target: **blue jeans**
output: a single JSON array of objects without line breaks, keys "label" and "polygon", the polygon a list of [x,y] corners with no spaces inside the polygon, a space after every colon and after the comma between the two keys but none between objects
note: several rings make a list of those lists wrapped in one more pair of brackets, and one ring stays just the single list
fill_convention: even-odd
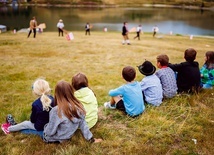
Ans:
[{"label": "blue jeans", "polygon": [[26,129],[19,131],[24,134],[31,134],[41,136],[39,137],[43,138],[43,131],[39,131],[30,129]]},{"label": "blue jeans", "polygon": [[203,84],[203,88],[206,89],[212,89],[212,85],[208,84]]}]

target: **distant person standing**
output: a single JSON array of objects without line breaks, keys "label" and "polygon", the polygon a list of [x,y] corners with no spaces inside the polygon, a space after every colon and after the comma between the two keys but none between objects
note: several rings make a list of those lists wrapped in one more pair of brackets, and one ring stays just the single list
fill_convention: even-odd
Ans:
[{"label": "distant person standing", "polygon": [[60,33],[63,37],[63,32],[64,24],[62,19],[61,18],[57,24],[58,32],[60,37]]},{"label": "distant person standing", "polygon": [[153,36],[154,38],[156,34],[159,30],[159,29],[156,24],[153,28]]},{"label": "distant person standing", "polygon": [[36,38],[36,34],[37,22],[35,17],[33,17],[30,21],[30,25],[29,23],[30,27],[30,30],[28,34],[28,39],[29,37],[29,35],[30,37],[32,30],[34,34],[34,38]]},{"label": "distant person standing", "polygon": [[142,26],[140,24],[137,28],[137,32],[136,30],[137,36],[134,37],[134,39],[138,38],[139,41],[140,39],[140,34],[142,30]]},{"label": "distant person standing", "polygon": [[85,35],[89,34],[90,36],[90,24],[88,23],[86,23],[85,28]]},{"label": "distant person standing", "polygon": [[127,22],[124,22],[124,24],[122,28],[122,35],[124,39],[122,42],[123,46],[126,42],[128,46],[129,44],[130,46],[130,42],[128,36]]}]

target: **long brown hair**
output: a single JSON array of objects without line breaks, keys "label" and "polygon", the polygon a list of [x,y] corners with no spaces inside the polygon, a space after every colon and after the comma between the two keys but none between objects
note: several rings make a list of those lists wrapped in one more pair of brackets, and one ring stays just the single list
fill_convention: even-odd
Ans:
[{"label": "long brown hair", "polygon": [[207,51],[206,54],[205,54],[207,59],[205,63],[209,69],[211,66],[210,65],[214,64],[214,51]]},{"label": "long brown hair", "polygon": [[68,118],[71,120],[75,117],[78,118],[80,118],[79,113],[80,115],[80,113],[85,115],[86,113],[82,104],[75,98],[73,89],[71,85],[68,82],[64,81],[59,81],[56,86],[55,89],[55,105],[58,105],[58,115],[61,119],[62,117],[62,113]]}]

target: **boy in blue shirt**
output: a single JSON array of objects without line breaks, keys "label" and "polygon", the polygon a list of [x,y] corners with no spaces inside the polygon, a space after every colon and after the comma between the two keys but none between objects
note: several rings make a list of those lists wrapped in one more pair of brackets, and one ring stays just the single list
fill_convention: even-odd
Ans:
[{"label": "boy in blue shirt", "polygon": [[123,68],[122,73],[123,78],[126,82],[127,83],[115,89],[110,90],[109,92],[109,96],[111,96],[111,100],[109,102],[105,102],[104,105],[105,108],[116,109],[123,111],[126,114],[132,117],[136,117],[140,115],[145,109],[143,97],[141,89],[139,82],[135,81],[134,80],[136,76],[136,71],[133,67],[129,66]]}]

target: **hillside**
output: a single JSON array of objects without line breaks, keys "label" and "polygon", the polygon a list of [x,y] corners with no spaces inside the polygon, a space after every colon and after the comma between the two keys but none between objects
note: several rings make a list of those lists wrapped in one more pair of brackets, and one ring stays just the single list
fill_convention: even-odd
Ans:
[{"label": "hillside", "polygon": [[38,34],[36,38],[27,38],[27,33],[18,33],[14,34],[10,32],[0,33],[0,91],[1,95],[0,100],[0,107],[1,111],[0,120],[1,124],[5,122],[5,116],[10,113],[14,116],[16,122],[21,122],[25,120],[29,120],[31,111],[31,105],[35,98],[32,94],[32,84],[34,80],[40,77],[44,78],[49,82],[54,96],[54,90],[56,83],[60,80],[65,80],[70,82],[73,75],[79,72],[84,72],[87,76],[89,81],[89,85],[96,95],[99,106],[99,119],[96,125],[91,130],[95,138],[102,138],[103,142],[96,144],[89,144],[83,137],[80,131],[76,132],[70,140],[62,144],[45,144],[40,137],[31,135],[25,135],[18,132],[6,135],[0,130],[0,155],[66,155],[185,155],[213,155],[214,137],[214,116],[213,112],[214,108],[214,89],[206,90],[194,95],[178,95],[171,99],[167,99],[158,107],[154,107],[150,105],[146,104],[146,111],[139,117],[133,119],[116,110],[103,109],[103,103],[109,100],[108,91],[125,83],[121,76],[121,71],[124,66],[130,65],[136,68],[137,75],[136,80],[140,81],[144,76],[138,71],[136,66],[142,64],[145,59],[151,61],[156,67],[156,57],[160,54],[168,54],[171,63],[178,63],[184,61],[183,55],[186,49],[192,47],[197,51],[197,60],[201,66],[203,65],[205,52],[213,50],[214,42],[213,38],[194,37],[192,40],[187,36],[166,35],[162,38],[153,38],[151,33],[143,33],[140,40],[134,40],[135,33],[129,33],[131,45],[121,45],[122,37],[119,32],[98,32],[92,31],[90,36],[85,36],[84,32],[77,32],[73,31],[74,36],[74,40],[69,41],[64,37],[58,37],[58,32],[45,32]]}]

